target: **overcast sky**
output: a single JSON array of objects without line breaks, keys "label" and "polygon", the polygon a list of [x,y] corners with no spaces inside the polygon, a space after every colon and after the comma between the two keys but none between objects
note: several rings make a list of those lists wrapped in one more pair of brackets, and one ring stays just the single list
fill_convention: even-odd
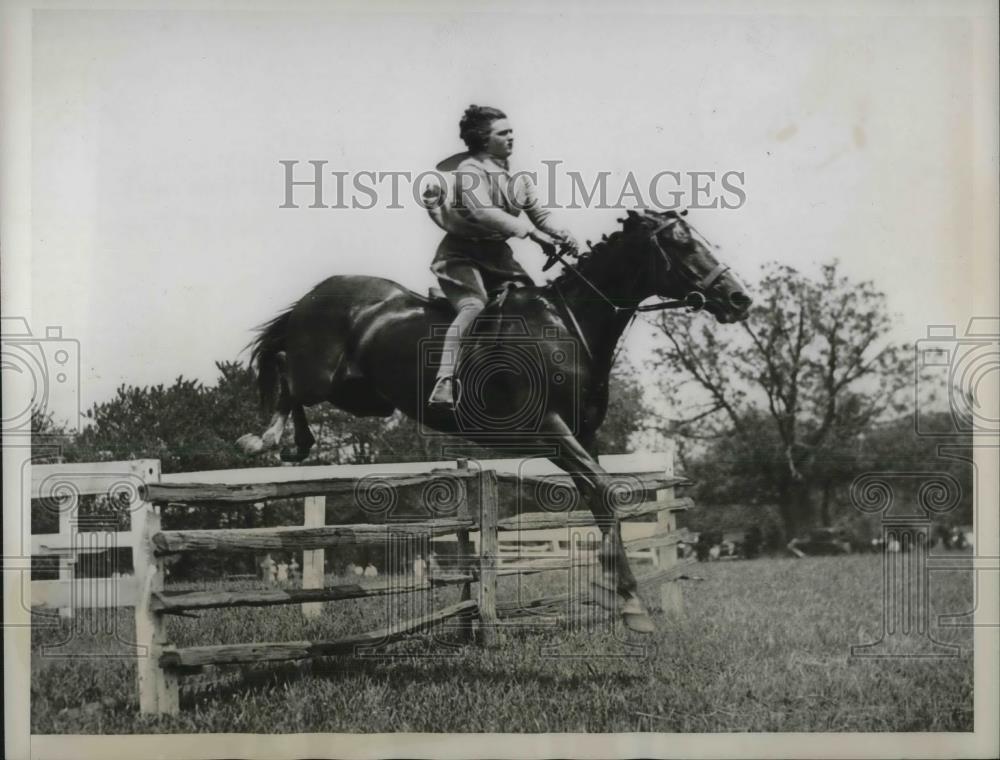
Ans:
[{"label": "overcast sky", "polygon": [[[887,291],[904,341],[921,337],[927,326],[969,317],[974,126],[973,33],[961,18],[703,16],[613,11],[575,15],[506,13],[388,15],[242,12],[40,12],[35,15],[32,70],[32,238],[34,330],[55,324],[81,343],[83,406],[109,398],[118,384],[170,383],[178,374],[214,382],[214,361],[235,359],[258,325],[331,273],[387,275],[419,291],[435,282],[427,268],[441,233],[411,201],[401,209],[284,209],[283,160],[326,160],[331,171],[422,171],[461,148],[456,121],[469,103],[496,105],[508,113],[516,131],[515,166],[535,171],[548,159],[589,176],[610,170],[614,189],[629,170],[646,177],[661,171],[743,171],[747,202],[739,209],[692,212],[692,218],[734,269],[751,282],[761,262],[776,259],[814,272],[817,264],[839,256],[849,276],[873,279]],[[612,231],[618,211],[592,209],[557,212],[581,239]],[[540,273],[540,256],[529,242],[514,247],[529,272]],[[640,355],[649,338],[639,329],[629,347]]]}]

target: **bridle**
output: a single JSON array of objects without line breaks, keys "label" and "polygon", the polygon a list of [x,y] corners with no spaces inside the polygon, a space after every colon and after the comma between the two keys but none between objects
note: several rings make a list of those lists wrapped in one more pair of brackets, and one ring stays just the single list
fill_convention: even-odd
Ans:
[{"label": "bridle", "polygon": [[[653,311],[665,309],[688,307],[697,312],[703,307],[705,302],[704,293],[731,268],[727,265],[720,262],[707,274],[695,281],[691,280],[686,271],[678,267],[678,273],[688,284],[692,289],[683,300],[664,301],[646,306],[637,307],[636,311]],[[678,215],[665,220],[650,232],[650,240],[660,254],[667,269],[673,269],[674,265],[669,255],[663,248],[659,239],[659,234],[665,230],[670,229],[682,221]],[[691,225],[687,224],[685,228],[699,237],[702,243],[708,248],[712,245]],[[691,305],[690,299],[701,300],[697,307]]]},{"label": "bridle", "polygon": [[[694,282],[683,269],[678,267],[678,273],[692,289],[683,299],[663,300],[657,303],[640,306],[628,307],[618,306],[596,285],[591,281],[575,266],[564,258],[561,250],[548,251],[549,259],[546,269],[558,259],[566,268],[585,283],[595,294],[612,308],[615,314],[645,312],[684,308],[697,312],[703,308],[706,300],[704,293],[731,268],[720,262],[709,272]],[[665,220],[649,232],[650,241],[659,253],[668,271],[674,268],[674,263],[659,241],[659,234],[682,221],[678,215]],[[704,245],[711,247],[710,243],[688,223],[687,229],[699,237]]]},{"label": "bridle", "polygon": [[[648,312],[672,309],[686,308],[693,312],[701,311],[706,301],[704,292],[730,269],[727,265],[720,263],[704,276],[693,282],[684,270],[678,266],[678,273],[692,289],[683,299],[663,300],[658,303],[632,307],[618,306],[596,285],[575,266],[564,258],[562,250],[554,248],[546,252],[549,258],[542,271],[548,269],[558,260],[612,309],[615,315],[628,314],[627,330],[639,312]],[[649,232],[650,241],[659,253],[668,272],[674,268],[674,263],[659,241],[659,234],[681,221],[678,215],[667,219]],[[552,284],[572,325],[585,351],[593,362],[594,356],[573,310],[558,284],[558,280],[553,280]],[[712,245],[688,223],[687,229],[696,234],[708,248]],[[612,359],[612,365],[621,348],[619,347]],[[645,277],[649,273],[643,273],[639,276]]]}]

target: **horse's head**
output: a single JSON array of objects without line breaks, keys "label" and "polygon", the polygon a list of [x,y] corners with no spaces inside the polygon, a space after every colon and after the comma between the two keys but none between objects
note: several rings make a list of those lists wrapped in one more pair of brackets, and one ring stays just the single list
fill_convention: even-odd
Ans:
[{"label": "horse's head", "polygon": [[746,318],[752,302],[744,287],[727,266],[717,261],[704,238],[684,219],[685,212],[678,213],[673,211],[662,213],[647,211],[640,213],[629,211],[627,219],[623,220],[626,234],[644,237],[650,266],[651,285],[654,295],[687,301],[692,307],[704,306],[719,322],[728,323],[740,321]]}]

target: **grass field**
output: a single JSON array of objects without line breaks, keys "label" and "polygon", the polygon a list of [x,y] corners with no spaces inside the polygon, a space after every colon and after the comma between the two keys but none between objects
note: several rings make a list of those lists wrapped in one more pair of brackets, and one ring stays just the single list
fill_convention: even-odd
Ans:
[{"label": "grass field", "polygon": [[[960,655],[951,659],[851,658],[850,645],[873,642],[882,632],[881,559],[867,555],[835,558],[771,559],[697,564],[688,571],[701,580],[684,581],[685,614],[678,619],[655,614],[658,630],[647,638],[606,630],[508,629],[494,651],[459,645],[454,632],[418,637],[385,650],[393,656],[325,660],[304,668],[233,669],[183,697],[181,716],[139,717],[134,662],[113,655],[126,649],[114,636],[86,630],[96,624],[115,624],[127,640],[133,625],[130,609],[80,616],[71,626],[39,627],[32,632],[32,733],[280,732],[496,732],[971,731],[973,727],[973,657],[971,628],[931,628],[936,639],[961,646]],[[171,618],[171,638],[177,646],[275,640],[327,639],[380,626],[389,614],[386,599],[326,604],[321,619],[305,623],[297,606],[205,611],[199,619]],[[968,572],[934,572],[931,577],[932,615],[962,613],[973,608],[972,578]],[[554,573],[523,579],[526,597],[556,593],[566,574]],[[435,603],[451,602],[458,591],[449,588]],[[501,586],[501,599],[518,593],[515,585]],[[630,651],[631,642],[642,644],[644,652]],[[40,655],[44,645],[53,647],[52,656]]]}]

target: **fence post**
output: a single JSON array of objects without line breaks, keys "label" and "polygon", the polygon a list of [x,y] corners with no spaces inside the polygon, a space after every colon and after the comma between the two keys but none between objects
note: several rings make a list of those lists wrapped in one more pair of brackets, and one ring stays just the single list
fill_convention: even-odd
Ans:
[{"label": "fence post", "polygon": [[[682,615],[683,607],[681,585],[677,579],[669,579],[661,584],[661,607],[665,615]],[[661,572],[677,565],[677,544],[657,547],[656,552],[657,566]],[[660,510],[657,514],[657,532],[667,532],[674,533],[677,529],[677,517],[675,512],[668,508]],[[674,462],[672,446],[664,455],[663,475],[671,478],[674,474]],[[657,501],[673,501],[674,488],[657,490]]]},{"label": "fence post", "polygon": [[[325,549],[303,551],[302,574],[302,589],[319,589],[325,587]],[[304,528],[311,528],[322,527],[325,525],[326,501],[326,496],[313,496],[304,498]],[[318,602],[302,604],[302,611],[305,619],[315,619],[320,616],[322,609],[322,603]]]},{"label": "fence post", "polygon": [[498,523],[498,506],[499,498],[497,473],[491,469],[480,472],[479,567],[479,598],[480,638],[483,645],[488,647],[496,645],[498,616],[496,607],[497,593]]},{"label": "fence post", "polygon": [[[161,527],[160,509],[149,502],[141,502],[131,515],[132,550],[134,571],[138,592],[135,609],[138,684],[140,713],[178,714],[179,710],[179,685],[177,674],[160,667],[159,658],[167,641],[166,627],[163,615],[153,610],[152,595],[164,588],[165,560],[154,555],[151,538]],[[143,481],[148,482],[159,482],[159,462],[155,462],[151,474],[144,474]]]},{"label": "fence post", "polygon": [[59,576],[60,586],[66,589],[69,606],[59,608],[59,617],[63,619],[70,619],[74,617],[74,611],[73,604],[76,599],[79,588],[74,579],[75,571],[77,542],[76,537],[77,527],[74,513],[79,515],[79,497],[76,498],[71,509],[60,509],[59,516],[59,543],[62,548],[59,557]]},{"label": "fence post", "polygon": [[[675,579],[667,579],[661,586],[661,607],[665,614],[680,615],[683,607],[680,583]],[[657,547],[657,563],[661,571],[674,567],[677,563],[677,544]],[[667,508],[657,513],[657,522],[658,532],[668,532],[672,533],[676,531],[676,515]],[[658,501],[661,493],[665,496],[672,494],[672,489],[664,489],[658,492]]]},{"label": "fence post", "polygon": [[[468,530],[461,530],[456,532],[458,560],[458,570],[462,573],[474,574],[473,547]],[[473,620],[471,615],[463,615],[460,619],[460,627],[462,638],[466,641],[471,641],[473,636]],[[468,501],[471,494],[471,482],[466,480],[466,499],[459,507],[460,516],[468,518],[472,516]],[[466,582],[462,584],[460,597],[461,601],[471,600],[471,582]],[[468,471],[468,459],[462,458],[457,460],[456,464],[457,470]]]}]

